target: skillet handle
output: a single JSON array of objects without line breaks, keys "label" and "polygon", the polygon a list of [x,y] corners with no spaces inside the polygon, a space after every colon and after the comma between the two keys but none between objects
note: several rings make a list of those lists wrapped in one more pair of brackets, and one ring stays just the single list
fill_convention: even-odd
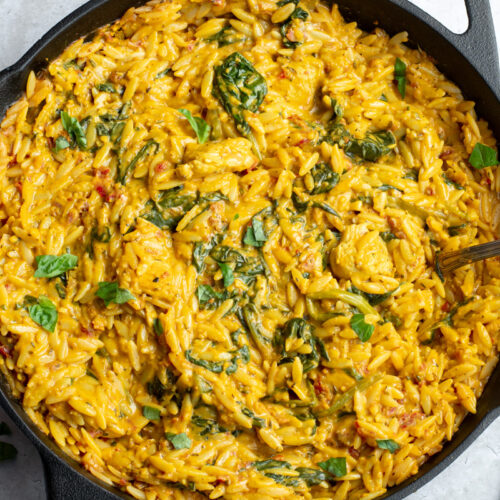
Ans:
[{"label": "skillet handle", "polygon": [[47,500],[118,500],[118,497],[103,489],[97,487],[94,483],[65,464],[57,457],[42,449],[41,454],[44,467]]},{"label": "skillet handle", "polygon": [[452,32],[431,16],[407,0],[390,0],[394,3],[408,11],[430,26],[453,44],[456,48],[481,75],[500,99],[500,76],[499,61],[493,19],[489,0],[465,0],[469,21],[468,29],[462,34],[456,34]]},{"label": "skillet handle", "polygon": [[0,119],[3,117],[4,113],[8,108],[21,94],[20,90],[24,87],[21,81],[22,77],[19,70],[10,67],[0,72]]}]

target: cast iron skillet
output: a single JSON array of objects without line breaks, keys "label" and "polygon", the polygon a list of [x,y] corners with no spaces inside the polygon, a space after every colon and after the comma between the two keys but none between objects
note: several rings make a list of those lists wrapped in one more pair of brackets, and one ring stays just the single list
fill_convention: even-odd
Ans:
[{"label": "cast iron skillet", "polygon": [[[500,76],[493,23],[488,0],[466,0],[470,27],[464,35],[456,35],[406,0],[335,0],[347,20],[355,20],[368,31],[378,24],[392,34],[405,30],[409,32],[409,38],[438,61],[438,65],[445,75],[458,84],[466,96],[476,102],[478,114],[488,121],[496,137],[500,139]],[[43,68],[48,61],[58,56],[71,42],[120,17],[130,7],[145,3],[140,0],[91,0],[60,22],[30,49],[19,62],[0,73],[0,118],[9,106],[21,96],[29,71]],[[5,379],[0,376],[0,403],[9,415],[36,446],[42,457],[46,472],[48,500],[106,500],[131,499],[131,497],[93,477],[79,464],[65,455],[52,440],[39,431],[13,397]],[[383,498],[393,500],[401,500],[432,479],[464,451],[492,421],[500,415],[500,364],[492,375],[478,403],[477,413],[466,417],[452,441],[444,445],[443,450],[429,459],[420,469],[418,474],[390,490]]]}]

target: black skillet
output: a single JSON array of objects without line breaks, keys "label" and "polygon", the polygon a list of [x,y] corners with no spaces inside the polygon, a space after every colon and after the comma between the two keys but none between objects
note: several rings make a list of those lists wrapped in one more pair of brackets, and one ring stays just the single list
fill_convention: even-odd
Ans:
[{"label": "black skillet", "polygon": [[[463,35],[456,35],[406,0],[335,0],[346,19],[358,21],[361,27],[369,31],[379,25],[392,34],[408,30],[410,40],[435,58],[441,71],[461,88],[466,97],[475,101],[478,114],[488,121],[496,137],[500,140],[500,75],[493,22],[488,0],[466,0],[470,28]],[[130,7],[144,3],[140,0],[91,0],[61,21],[30,49],[19,62],[0,73],[0,118],[6,110],[22,94],[29,71],[43,68],[47,62],[58,56],[71,42],[118,18]],[[131,499],[131,497],[93,477],[76,462],[65,455],[54,442],[39,431],[13,397],[5,379],[0,377],[0,403],[21,430],[30,438],[40,452],[45,467],[47,483],[47,496],[49,500],[104,500]],[[479,401],[476,414],[467,416],[451,442],[445,444],[442,451],[432,457],[420,469],[417,475],[390,490],[383,498],[394,500],[401,500],[418,489],[433,478],[461,454],[500,413],[500,364],[492,375]]]}]

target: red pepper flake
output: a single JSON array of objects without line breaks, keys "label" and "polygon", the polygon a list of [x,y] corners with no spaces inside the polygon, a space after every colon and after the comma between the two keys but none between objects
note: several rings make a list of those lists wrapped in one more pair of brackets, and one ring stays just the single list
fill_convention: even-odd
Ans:
[{"label": "red pepper flake", "polygon": [[3,357],[7,358],[11,358],[12,357],[10,351],[10,350],[7,346],[1,345],[0,346],[0,353]]},{"label": "red pepper flake", "polygon": [[322,394],[326,394],[328,392],[326,388],[323,385],[320,378],[317,378],[315,381],[313,386],[316,394],[318,396]]},{"label": "red pepper flake", "polygon": [[492,183],[491,179],[488,177],[486,179],[486,183],[489,185],[493,184]]},{"label": "red pepper flake", "polygon": [[110,171],[110,169],[108,168],[98,169],[97,173],[99,177],[104,177],[108,175]]},{"label": "red pepper flake", "polygon": [[308,138],[305,138],[301,139],[297,144],[296,142],[296,146],[302,146],[302,145],[310,142],[310,139]]},{"label": "red pepper flake", "polygon": [[107,193],[103,186],[99,185],[97,187],[96,185],[96,190],[101,197],[101,199],[102,197],[105,201],[107,197]]},{"label": "red pepper flake", "polygon": [[278,77],[280,79],[287,79],[287,75],[284,69],[282,69]]},{"label": "red pepper flake", "polygon": [[126,486],[128,484],[126,480],[122,478],[120,478],[119,482],[121,486]]},{"label": "red pepper flake", "polygon": [[222,484],[226,484],[227,483],[227,479],[219,478],[217,478],[215,482],[216,485]]},{"label": "red pepper flake", "polygon": [[446,303],[445,301],[441,307],[441,310],[445,312],[448,312],[450,309],[450,303],[446,301]]},{"label": "red pepper flake", "polygon": [[360,455],[360,452],[353,447],[350,447],[348,450],[349,454],[355,459],[358,459]]},{"label": "red pepper flake", "polygon": [[166,163],[163,162],[156,165],[155,170],[158,173],[162,172],[166,170],[167,170],[168,166]]},{"label": "red pepper flake", "polygon": [[15,184],[15,188],[17,189],[20,194],[22,194],[22,183],[21,181],[17,181]]}]

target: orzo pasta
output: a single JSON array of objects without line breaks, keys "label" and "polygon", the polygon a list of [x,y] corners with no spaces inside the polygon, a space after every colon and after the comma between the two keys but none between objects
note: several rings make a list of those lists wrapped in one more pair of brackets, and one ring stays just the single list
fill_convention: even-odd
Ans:
[{"label": "orzo pasta", "polygon": [[494,258],[442,276],[434,261],[438,253],[492,240],[498,236],[500,179],[493,135],[455,85],[445,79],[425,53],[405,47],[405,32],[391,38],[380,28],[369,34],[342,19],[337,8],[313,2],[234,0],[154,2],[129,10],[121,20],[70,46],[42,73],[29,75],[25,95],[9,109],[0,129],[0,367],[31,419],[65,451],[96,476],[142,500],[205,497],[234,499],[301,498],[372,499],[409,477],[453,435],[467,412],[475,412],[477,399],[497,361],[500,301],[500,262]]}]

